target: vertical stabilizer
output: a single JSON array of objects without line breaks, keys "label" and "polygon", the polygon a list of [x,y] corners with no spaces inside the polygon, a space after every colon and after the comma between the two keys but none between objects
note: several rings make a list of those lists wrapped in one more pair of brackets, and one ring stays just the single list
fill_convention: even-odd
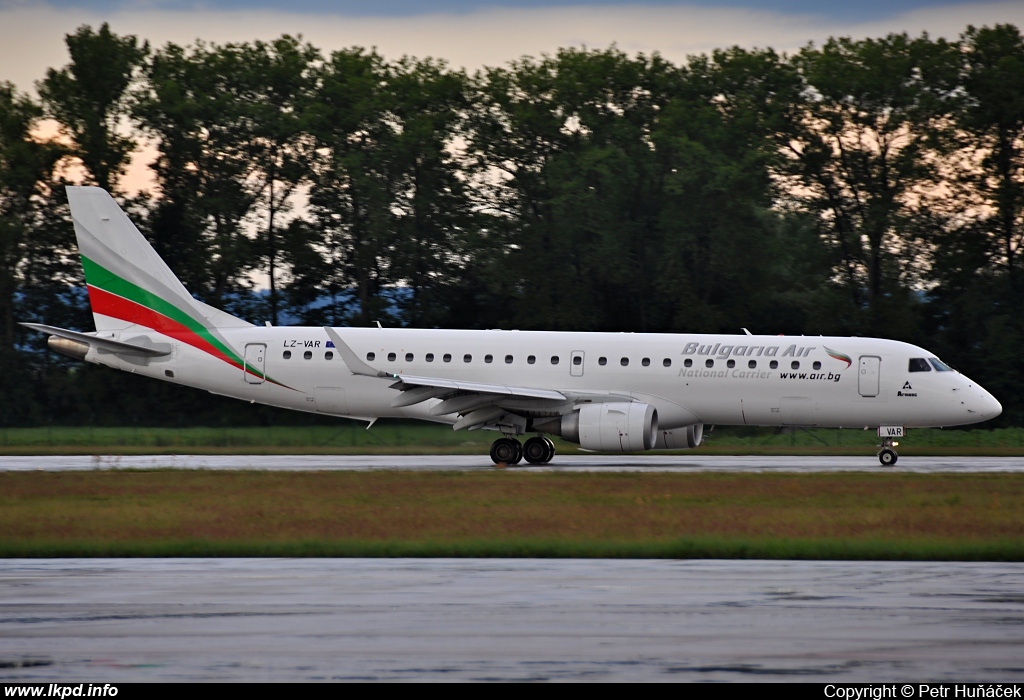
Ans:
[{"label": "vertical stabilizer", "polygon": [[66,187],[97,331],[120,330],[137,325],[174,336],[196,333],[206,336],[216,328],[252,326],[246,322],[194,299],[109,194],[99,187]]}]

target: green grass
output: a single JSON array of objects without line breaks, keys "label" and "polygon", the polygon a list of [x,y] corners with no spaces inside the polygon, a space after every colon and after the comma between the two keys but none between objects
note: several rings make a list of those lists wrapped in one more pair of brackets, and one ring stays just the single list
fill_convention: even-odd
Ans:
[{"label": "green grass", "polygon": [[[0,454],[128,454],[233,453],[264,454],[298,453],[307,454],[484,454],[496,435],[489,431],[453,431],[449,426],[381,420],[368,431],[363,423],[340,421],[332,425],[248,427],[72,427],[0,428]],[[771,429],[719,428],[709,433],[697,454],[872,454],[878,442],[874,431],[821,429],[776,431]],[[1024,455],[1024,427],[989,430],[911,430],[898,449],[902,455],[930,454]],[[560,453],[576,451],[577,446],[560,442]]]},{"label": "green grass", "polygon": [[835,474],[574,474],[507,472],[228,472],[129,471],[0,473],[0,556],[335,556],[863,559],[1024,561],[1024,475],[855,473]]}]

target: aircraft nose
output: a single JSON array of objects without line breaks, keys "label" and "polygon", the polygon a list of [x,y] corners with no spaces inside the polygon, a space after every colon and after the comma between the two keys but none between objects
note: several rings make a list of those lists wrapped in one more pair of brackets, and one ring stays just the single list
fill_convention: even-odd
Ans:
[{"label": "aircraft nose", "polygon": [[1003,409],[1000,402],[994,397],[986,391],[981,401],[981,408],[980,412],[987,418],[994,418],[1000,415]]}]

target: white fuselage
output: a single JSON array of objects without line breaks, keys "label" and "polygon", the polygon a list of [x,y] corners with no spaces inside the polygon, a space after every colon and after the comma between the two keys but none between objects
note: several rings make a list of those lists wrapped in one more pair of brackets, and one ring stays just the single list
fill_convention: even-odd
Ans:
[{"label": "white fuselage", "polygon": [[[621,396],[654,405],[662,428],[676,428],[697,423],[725,425],[856,427],[899,425],[910,427],[949,426],[980,422],[998,415],[1002,407],[985,389],[956,371],[910,371],[910,360],[934,358],[927,350],[899,341],[853,337],[595,333],[344,328],[338,330],[361,361],[386,373]],[[394,379],[353,375],[321,327],[247,327],[220,331],[236,352],[268,377],[265,382],[214,356],[172,337],[173,353],[153,359],[127,358],[90,348],[86,360],[256,403],[363,419],[403,417],[454,423],[458,415],[432,415],[430,409],[438,399],[396,409]],[[167,344],[169,337],[137,326],[99,335],[136,344],[143,338]]]}]

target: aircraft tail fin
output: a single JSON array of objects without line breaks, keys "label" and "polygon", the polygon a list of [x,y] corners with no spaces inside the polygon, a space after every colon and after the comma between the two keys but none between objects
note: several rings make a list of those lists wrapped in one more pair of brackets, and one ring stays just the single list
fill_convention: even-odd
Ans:
[{"label": "aircraft tail fin", "polygon": [[98,331],[123,329],[137,325],[173,335],[188,333],[206,334],[210,329],[249,326],[253,325],[194,299],[108,192],[98,187],[68,186],[67,192],[88,289],[94,320]]}]

